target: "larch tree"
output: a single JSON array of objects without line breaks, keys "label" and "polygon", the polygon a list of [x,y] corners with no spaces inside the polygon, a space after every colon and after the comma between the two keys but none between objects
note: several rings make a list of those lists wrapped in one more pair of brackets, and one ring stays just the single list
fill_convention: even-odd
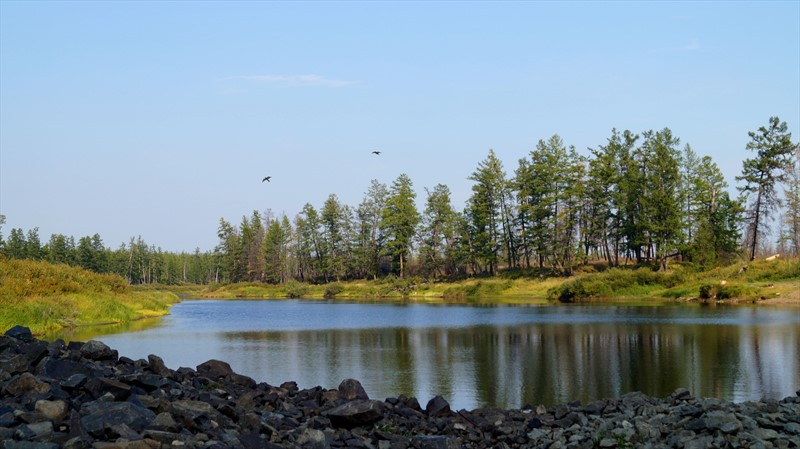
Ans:
[{"label": "larch tree", "polygon": [[486,266],[490,274],[494,274],[499,263],[501,250],[505,246],[507,259],[511,257],[513,243],[510,212],[507,201],[510,195],[510,191],[501,160],[495,156],[494,150],[490,149],[487,158],[480,162],[477,170],[468,178],[476,183],[472,186],[472,195],[469,200],[470,216],[474,233],[473,240],[475,254],[476,258]]},{"label": "larch tree", "polygon": [[356,264],[356,272],[362,277],[367,278],[371,277],[376,278],[380,270],[380,261],[383,242],[383,237],[381,233],[381,218],[388,194],[388,190],[385,184],[372,180],[364,198],[356,210],[357,232],[357,240],[355,244]]},{"label": "larch tree", "polygon": [[416,196],[411,179],[405,174],[401,174],[392,184],[382,214],[381,227],[386,239],[385,252],[399,263],[399,276],[404,278],[406,262],[409,258],[414,240],[417,225],[419,221],[419,214],[415,205]]},{"label": "larch tree", "polygon": [[422,269],[425,274],[434,278],[438,275],[447,274],[448,256],[452,253],[449,249],[454,242],[455,226],[454,222],[456,214],[451,203],[451,194],[449,188],[443,184],[438,184],[430,191],[426,189],[427,197],[425,210],[423,212],[419,234],[420,242],[420,256]]},{"label": "larch tree", "polygon": [[643,148],[647,155],[648,164],[644,178],[647,188],[644,212],[649,219],[647,230],[650,243],[655,245],[655,254],[662,270],[666,270],[668,266],[668,259],[671,252],[676,250],[679,242],[683,211],[680,196],[681,179],[679,169],[680,152],[676,149],[680,139],[673,136],[670,129],[666,128],[662,131],[654,132],[650,131],[643,133]]},{"label": "larch tree", "polygon": [[746,233],[745,242],[748,249],[750,260],[754,260],[760,240],[765,237],[773,214],[782,204],[777,192],[777,185],[786,180],[787,169],[790,163],[794,147],[786,122],[781,122],[778,117],[771,117],[768,124],[748,133],[750,139],[745,148],[756,153],[755,158],[744,160],[742,175],[735,178],[745,184],[737,189],[742,193],[743,201],[747,204],[746,217]]},{"label": "larch tree", "polygon": [[800,143],[796,143],[794,147],[792,162],[787,166],[786,181],[784,192],[786,206],[785,210],[782,237],[795,257],[800,256]]}]

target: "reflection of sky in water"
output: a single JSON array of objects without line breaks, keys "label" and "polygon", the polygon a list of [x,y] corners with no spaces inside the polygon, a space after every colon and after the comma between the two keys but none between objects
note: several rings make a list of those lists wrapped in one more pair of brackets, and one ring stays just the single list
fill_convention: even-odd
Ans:
[{"label": "reflection of sky in water", "polygon": [[96,337],[130,358],[145,358],[149,353],[161,356],[169,367],[194,367],[210,358],[228,361],[237,372],[275,385],[293,379],[304,389],[318,385],[335,389],[343,378],[358,378],[374,399],[405,394],[419,397],[421,404],[440,393],[457,409],[491,405],[518,407],[528,403],[556,404],[578,399],[584,402],[637,390],[664,397],[680,386],[689,388],[695,395],[720,397],[738,401],[792,395],[800,383],[800,309],[680,306],[638,307],[565,305],[477,307],[462,305],[332,303],[322,301],[186,301],[174,306],[171,315],[158,320],[157,326]]},{"label": "reflection of sky in water", "polygon": [[655,307],[587,306],[582,305],[562,306],[482,306],[448,305],[332,303],[320,301],[212,301],[185,301],[173,307],[173,314],[180,312],[183,325],[190,326],[199,320],[206,327],[231,331],[265,330],[348,329],[398,327],[416,328],[431,327],[459,327],[479,325],[504,326],[531,323],[620,323],[742,325],[750,324],[769,325],[800,324],[800,310],[789,310],[742,307],[663,306]]}]

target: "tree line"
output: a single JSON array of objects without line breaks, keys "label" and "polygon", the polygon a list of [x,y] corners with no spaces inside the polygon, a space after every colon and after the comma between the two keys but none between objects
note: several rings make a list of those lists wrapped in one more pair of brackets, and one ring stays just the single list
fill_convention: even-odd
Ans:
[{"label": "tree line", "polygon": [[[556,135],[541,141],[508,173],[492,149],[468,178],[473,182],[471,194],[462,211],[455,210],[449,188],[441,183],[425,191],[424,209],[418,212],[413,181],[403,173],[389,185],[373,180],[358,206],[345,205],[332,193],[319,208],[307,203],[294,218],[255,210],[236,225],[221,217],[217,231],[218,245],[210,252],[168,253],[138,238],[115,249],[105,248],[98,234],[75,239],[58,234],[42,245],[37,230],[12,229],[6,240],[0,233],[0,252],[7,257],[40,259],[120,274],[133,283],[182,283],[249,282],[284,283],[291,280],[318,282],[414,275],[431,279],[495,274],[504,269],[569,276],[578,265],[600,260],[611,266],[648,263],[665,271],[673,259],[702,268],[727,264],[743,256],[751,260],[774,243],[785,254],[800,254],[800,145],[792,143],[786,123],[773,116],[766,125],[751,133],[747,147],[754,155],[743,162],[738,198],[730,197],[724,176],[710,156],[700,156],[688,145],[680,147],[680,140],[667,128],[637,133],[613,130],[605,143],[581,155]],[[780,231],[777,241],[770,238],[770,225],[778,217]]]}]

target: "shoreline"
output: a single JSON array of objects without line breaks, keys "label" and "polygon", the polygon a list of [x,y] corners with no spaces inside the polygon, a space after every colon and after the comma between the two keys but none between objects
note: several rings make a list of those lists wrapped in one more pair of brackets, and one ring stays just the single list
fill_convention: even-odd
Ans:
[{"label": "shoreline", "polygon": [[518,409],[486,408],[454,411],[444,397],[436,396],[424,404],[411,396],[371,400],[357,380],[344,379],[337,389],[314,388],[300,389],[292,380],[275,387],[235,373],[225,361],[210,360],[192,368],[169,369],[156,354],[144,360],[130,360],[100,342],[45,342],[34,338],[29,329],[17,326],[0,338],[0,449],[82,449],[91,447],[103,449],[233,448],[237,449],[328,448],[388,449],[513,448],[603,448],[800,447],[800,398],[796,395],[784,399],[737,403],[711,398],[698,398],[682,387],[663,399],[635,392],[586,404],[575,402],[550,407],[528,406]]}]

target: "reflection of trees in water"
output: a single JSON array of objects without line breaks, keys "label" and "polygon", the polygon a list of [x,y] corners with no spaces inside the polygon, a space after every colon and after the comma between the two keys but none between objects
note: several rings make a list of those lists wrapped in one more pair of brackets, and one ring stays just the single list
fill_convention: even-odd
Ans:
[{"label": "reflection of trees in water", "polygon": [[75,341],[86,341],[94,339],[99,339],[104,336],[130,332],[138,332],[157,328],[163,326],[163,317],[152,317],[132,321],[124,323],[119,323],[100,325],[77,327],[60,330],[46,334],[41,338],[47,341],[54,341],[57,339],[62,339],[66,342]]},{"label": "reflection of trees in water", "polygon": [[740,400],[789,395],[800,379],[797,367],[800,353],[797,326],[772,326],[752,327],[727,325],[623,324],[613,323],[542,324],[506,327],[481,326],[465,328],[385,329],[232,333],[224,334],[233,352],[242,346],[248,355],[247,370],[264,373],[268,383],[297,380],[303,388],[318,385],[334,389],[344,377],[358,378],[372,397],[381,399],[402,394],[417,396],[422,404],[435,394],[442,394],[457,408],[472,408],[487,404],[509,407],[543,404],[551,405],[577,400],[584,402],[639,391],[664,397],[678,387],[688,387],[694,395]]}]

